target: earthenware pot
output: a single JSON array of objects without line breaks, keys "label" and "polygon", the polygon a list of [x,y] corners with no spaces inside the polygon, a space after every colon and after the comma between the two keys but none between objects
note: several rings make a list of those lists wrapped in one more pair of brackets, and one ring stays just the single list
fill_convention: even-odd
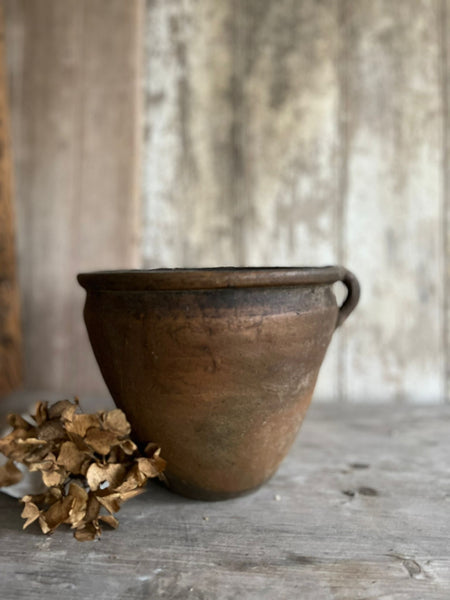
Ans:
[{"label": "earthenware pot", "polygon": [[[220,499],[236,496],[256,488],[273,475],[295,438],[311,399],[320,366],[335,328],[342,324],[358,302],[359,286],[355,276],[343,267],[316,268],[232,268],[94,272],[78,275],[78,281],[87,291],[84,317],[92,347],[106,383],[117,406],[124,410],[132,426],[135,438],[140,442],[153,441],[161,445],[162,454],[168,463],[166,474],[170,488],[182,494],[200,499]],[[347,298],[339,309],[331,286],[341,280],[348,288]]]}]

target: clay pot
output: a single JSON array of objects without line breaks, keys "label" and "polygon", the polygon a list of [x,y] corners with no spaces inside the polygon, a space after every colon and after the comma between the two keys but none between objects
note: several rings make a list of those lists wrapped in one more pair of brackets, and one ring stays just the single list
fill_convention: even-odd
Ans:
[{"label": "clay pot", "polygon": [[[318,268],[234,268],[96,272],[78,275],[78,281],[87,291],[84,318],[95,355],[106,383],[117,406],[124,410],[132,426],[135,438],[142,443],[150,440],[159,443],[168,465],[166,473],[169,485],[175,492],[201,499],[220,499],[236,496],[256,488],[273,475],[295,438],[310,402],[320,367],[335,328],[341,324],[358,303],[359,285],[353,274],[341,267]],[[339,309],[331,285],[340,280],[348,287],[348,296]]]}]

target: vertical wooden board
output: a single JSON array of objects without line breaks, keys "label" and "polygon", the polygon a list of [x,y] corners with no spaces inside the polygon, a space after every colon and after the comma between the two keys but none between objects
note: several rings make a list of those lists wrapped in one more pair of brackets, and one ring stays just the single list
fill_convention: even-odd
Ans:
[{"label": "vertical wooden board", "polygon": [[443,239],[444,275],[444,325],[443,329],[446,384],[446,399],[450,402],[450,34],[450,0],[442,0],[441,26],[443,94],[444,134],[443,189],[442,217]]},{"label": "vertical wooden board", "polygon": [[[146,22],[146,102],[145,106],[146,134],[143,170],[144,236],[144,261],[147,266],[178,266],[332,264],[337,260],[339,215],[337,58],[338,46],[337,3],[332,0],[322,2],[260,1],[218,3],[207,0],[195,2],[147,1]],[[336,394],[336,351],[331,347],[316,394],[332,397]]]},{"label": "vertical wooden board", "polygon": [[237,35],[240,47],[235,60],[242,88],[240,141],[243,155],[243,188],[247,205],[245,212],[245,259],[248,264],[333,264],[337,259],[338,238],[339,154],[339,96],[338,81],[339,35],[337,2],[324,2],[284,0],[279,2],[257,2],[239,3],[241,25]]},{"label": "vertical wooden board", "polygon": [[[9,40],[10,44],[22,43],[21,54],[20,74],[15,73],[11,79],[12,111],[20,113],[20,135],[13,134],[17,159],[17,202],[20,207],[18,227],[20,246],[19,264],[24,305],[25,361],[27,383],[39,388],[61,386],[65,384],[65,364],[69,359],[70,339],[66,332],[70,326],[68,319],[72,294],[67,268],[72,249],[73,221],[75,200],[74,185],[79,174],[77,170],[78,154],[75,141],[78,136],[77,109],[81,43],[81,3],[75,1],[63,2],[5,2],[8,30],[12,19],[18,19],[20,24],[11,24],[12,33],[22,28],[23,36]],[[19,53],[14,47],[11,51],[12,56]]]},{"label": "vertical wooden board", "polygon": [[[182,236],[179,211],[182,201],[177,199],[177,191],[182,193],[178,170],[182,156],[179,150],[180,135],[179,130],[181,117],[178,96],[178,81],[183,66],[176,52],[176,44],[171,35],[171,18],[177,18],[177,4],[158,0],[154,2],[146,2],[144,25],[144,53],[143,82],[145,87],[143,120],[144,124],[144,140],[142,174],[142,190],[144,223],[143,238],[143,260],[146,267],[167,267],[182,266]],[[179,11],[183,12],[184,2]]]},{"label": "vertical wooden board", "polygon": [[145,50],[145,98],[144,105],[145,133],[143,171],[144,234],[143,247],[145,266],[210,266],[241,263],[234,234],[235,206],[236,201],[232,189],[234,179],[232,144],[230,133],[232,122],[232,107],[229,100],[232,89],[232,67],[229,26],[231,4],[208,0],[179,2],[175,0],[154,0],[146,3]]},{"label": "vertical wooden board", "polygon": [[410,1],[362,0],[356,3],[347,1],[345,37],[347,47],[346,84],[347,103],[348,173],[345,228],[347,261],[362,280],[362,300],[359,308],[347,326],[344,391],[351,399],[408,400],[439,401],[444,397],[444,361],[442,337],[443,286],[441,201],[442,185],[442,120],[439,35],[440,3],[434,0],[419,0],[412,9]]},{"label": "vertical wooden board", "polygon": [[0,396],[10,392],[21,383],[22,369],[21,335],[20,320],[19,294],[16,270],[15,231],[15,222],[13,206],[12,167],[12,162],[10,140],[10,115],[7,88],[7,80],[4,35],[4,23],[2,7],[0,5]]},{"label": "vertical wooden board", "polygon": [[73,327],[68,334],[76,351],[74,358],[67,366],[67,380],[77,382],[77,390],[87,393],[100,392],[105,388],[90,348],[82,316],[85,293],[75,282],[75,272],[102,269],[135,268],[140,266],[140,217],[138,177],[141,132],[139,98],[141,93],[140,72],[142,59],[140,34],[141,0],[84,0],[82,67],[80,80],[79,127],[79,179],[76,183],[74,214],[76,228],[71,258],[70,283],[72,295],[70,320]]},{"label": "vertical wooden board", "polygon": [[[239,131],[238,143],[242,156],[242,171],[238,173],[241,211],[243,221],[242,232],[245,262],[250,265],[317,265],[336,264],[339,259],[340,188],[339,183],[340,151],[339,124],[339,40],[338,3],[334,1],[323,2],[285,0],[278,2],[238,2],[235,68],[241,87],[236,108]],[[338,377],[338,333],[333,340],[321,370],[316,389],[316,397],[337,398],[339,390]]]},{"label": "vertical wooden board", "polygon": [[133,215],[135,211],[134,165],[136,62],[134,16],[138,2],[117,3],[44,0],[4,0],[9,34],[10,72],[15,150],[18,184],[17,188],[20,277],[24,300],[26,383],[34,388],[59,390],[71,393],[104,392],[104,386],[90,350],[82,321],[83,294],[74,278],[80,269],[115,267],[135,262],[136,228]]}]

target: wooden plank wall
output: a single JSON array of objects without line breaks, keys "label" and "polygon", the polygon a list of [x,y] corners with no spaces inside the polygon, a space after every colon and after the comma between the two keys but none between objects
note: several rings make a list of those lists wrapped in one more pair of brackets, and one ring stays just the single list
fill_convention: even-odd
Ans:
[{"label": "wooden plank wall", "polygon": [[[364,287],[360,308],[333,341],[319,380],[317,395],[328,399],[441,401],[450,395],[450,257],[449,48],[450,0],[301,0],[228,0],[146,0],[5,0],[18,191],[19,249],[24,303],[27,379],[30,386],[98,393],[103,389],[80,320],[82,294],[73,283],[76,270],[104,267],[137,266],[293,265],[342,263],[355,270]],[[136,186],[139,140],[142,146],[142,176]]]},{"label": "wooden plank wall", "polygon": [[320,264],[340,262],[355,270],[364,287],[360,309],[333,341],[320,379],[317,394],[328,398],[441,401],[445,397],[450,353],[448,327],[449,260],[448,107],[448,0],[322,0],[278,0],[237,0],[219,4],[211,0],[151,0],[146,5],[144,200],[143,254],[145,266]]},{"label": "wooden plank wall", "polygon": [[82,270],[138,265],[136,164],[137,134],[138,26],[139,1],[114,0],[4,0],[6,21],[17,189],[19,259],[25,341],[25,368],[27,385],[36,389],[54,389],[65,393],[106,392],[88,343],[82,320],[84,293],[75,281],[76,273]]},{"label": "wooden plank wall", "polygon": [[350,397],[363,397],[411,399],[437,399],[445,395],[445,352],[442,335],[444,316],[443,193],[443,146],[444,110],[442,102],[442,41],[440,37],[441,2],[427,0],[415,1],[413,11],[409,0],[348,2],[346,6],[346,92],[348,111],[346,134],[347,155],[346,214],[346,261],[363,277],[364,299],[357,317],[347,328],[343,375],[345,390]]},{"label": "wooden plank wall", "polygon": [[10,120],[9,99],[7,89],[7,83],[4,24],[3,14],[0,6],[0,397],[9,393],[21,384],[22,374],[22,356],[19,291],[16,260],[15,243],[15,218],[13,202],[12,162],[10,136]]},{"label": "wooden plank wall", "polygon": [[444,359],[446,374],[446,398],[450,399],[450,34],[450,0],[443,0],[440,18],[441,29],[442,67],[441,75],[443,80],[442,89],[442,107],[444,123],[443,132],[443,196],[442,208],[443,242],[444,282],[444,304],[443,327]]}]

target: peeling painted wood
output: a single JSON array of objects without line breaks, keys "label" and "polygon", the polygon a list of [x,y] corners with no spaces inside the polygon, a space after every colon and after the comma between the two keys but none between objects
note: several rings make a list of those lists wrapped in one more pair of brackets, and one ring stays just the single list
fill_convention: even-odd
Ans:
[{"label": "peeling painted wood", "polygon": [[413,13],[409,0],[363,2],[346,2],[345,42],[347,46],[346,76],[344,93],[347,97],[346,131],[348,148],[347,183],[345,206],[345,263],[360,276],[363,292],[360,307],[346,327],[343,368],[343,394],[351,398],[398,399],[441,401],[445,396],[445,356],[443,344],[443,307],[444,303],[442,203],[443,128],[440,32],[440,2],[425,0],[415,3]]},{"label": "peeling painted wood", "polygon": [[[99,600],[164,598],[227,599],[342,600],[391,598],[397,600],[447,600],[450,595],[450,522],[448,518],[450,503],[448,456],[450,451],[450,408],[446,406],[337,405],[313,403],[294,447],[274,478],[257,492],[234,500],[208,503],[184,499],[152,485],[147,493],[125,504],[120,513],[120,529],[106,532],[101,541],[90,544],[77,543],[69,530],[58,530],[50,537],[43,537],[35,524],[23,534],[18,501],[5,496],[0,496],[1,580],[2,597],[40,600],[58,592],[68,600],[82,600],[93,595]],[[12,396],[1,410],[18,410],[43,395],[34,393]],[[86,409],[108,408],[107,402],[82,400]]]},{"label": "peeling painted wood", "polygon": [[139,53],[139,1],[105,0],[5,0],[15,162],[17,173],[17,205],[20,278],[23,300],[26,380],[28,385],[39,388],[106,391],[90,349],[82,320],[83,292],[74,279],[79,270],[138,266],[138,243],[136,171],[137,163],[137,112]]}]

